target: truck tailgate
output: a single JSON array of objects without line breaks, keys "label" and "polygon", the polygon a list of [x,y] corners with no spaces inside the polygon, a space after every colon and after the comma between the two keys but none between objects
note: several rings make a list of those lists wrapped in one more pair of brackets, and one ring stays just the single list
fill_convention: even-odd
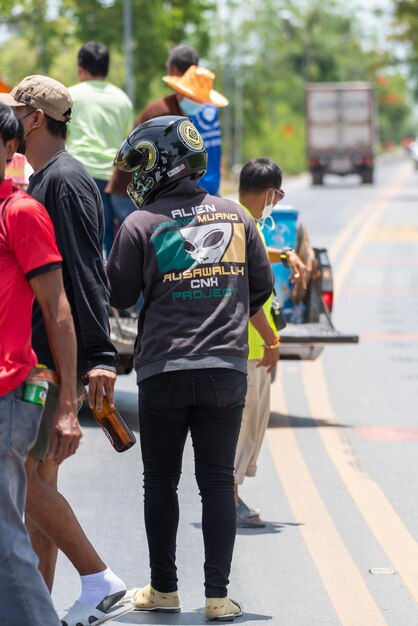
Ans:
[{"label": "truck tailgate", "polygon": [[307,137],[309,151],[329,151],[343,155],[348,151],[352,150],[357,151],[372,150],[374,138],[373,118],[374,112],[373,89],[370,83],[363,82],[317,83],[309,84],[306,89],[306,105],[308,125]]},{"label": "truck tailgate", "polygon": [[354,344],[358,343],[359,339],[358,335],[354,334],[344,333],[337,330],[325,320],[317,323],[306,323],[296,324],[288,323],[286,327],[280,333],[282,344],[304,344],[317,345],[342,344]]}]

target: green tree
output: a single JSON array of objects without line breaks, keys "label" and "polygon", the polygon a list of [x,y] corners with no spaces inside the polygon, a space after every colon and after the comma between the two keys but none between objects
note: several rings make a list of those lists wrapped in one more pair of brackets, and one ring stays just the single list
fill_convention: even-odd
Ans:
[{"label": "green tree", "polygon": [[415,98],[418,97],[418,0],[399,0],[395,2],[394,13],[397,23],[399,27],[394,34],[393,38],[404,43],[406,47],[406,65],[408,66],[410,78],[413,85]]},{"label": "green tree", "polygon": [[405,76],[399,73],[389,73],[385,72],[378,75],[376,79],[376,89],[379,114],[379,132],[380,140],[383,145],[393,143],[399,144],[402,139],[410,133],[411,123],[411,105],[409,101],[410,90]]},{"label": "green tree", "polygon": [[[70,44],[74,37],[74,29],[72,21],[68,17],[57,12],[52,13],[49,0],[24,0],[20,2],[9,2],[9,0],[0,0],[0,10],[5,19],[11,37],[5,41],[1,47],[0,64],[0,73],[13,84],[23,76],[17,75],[16,68],[23,67],[29,67],[38,73],[48,74],[54,59],[60,51]],[[14,62],[8,63],[3,57],[3,53],[11,48],[14,48],[17,67]],[[26,58],[22,59],[16,54],[16,48],[25,54]]]},{"label": "green tree", "polygon": [[[216,71],[215,88],[225,94],[231,104],[220,112],[223,128],[225,161],[228,167],[262,154],[276,158],[287,171],[298,171],[304,167],[304,87],[306,82],[366,80],[375,81],[377,76],[389,81],[389,94],[385,92],[386,87],[378,83],[380,126],[384,140],[397,139],[401,127],[406,127],[410,106],[408,84],[394,69],[390,55],[371,42],[365,48],[363,27],[354,7],[341,0],[262,0],[165,0],[161,2],[146,0],[131,0],[136,109],[140,110],[152,99],[170,92],[161,79],[165,71],[165,63],[170,45],[186,42],[198,50],[203,63]],[[81,43],[93,39],[103,41],[111,50],[110,80],[119,86],[124,87],[126,71],[123,50],[123,0],[0,0],[0,11],[8,27],[9,38],[0,44],[0,77],[13,85],[28,73],[47,73],[68,85],[77,81],[76,55]],[[418,69],[418,0],[399,0],[396,5],[398,19],[403,26],[401,36],[409,42]]]},{"label": "green tree", "polygon": [[[0,75],[13,84],[22,77],[19,69],[32,71],[53,75],[67,84],[74,82],[76,75],[76,50],[86,40],[101,40],[110,48],[112,56],[111,78],[122,87],[125,79],[125,65],[119,61],[123,58],[123,0],[84,0],[80,2],[73,0],[59,0],[52,2],[45,0],[22,0],[13,3],[9,0],[0,0],[0,9],[6,20],[11,38],[0,46]],[[136,104],[139,109],[148,102],[153,91],[163,90],[162,76],[169,47],[186,40],[196,46],[200,53],[205,54],[209,44],[206,22],[213,8],[212,0],[167,0],[163,2],[151,2],[147,0],[132,0],[132,19],[134,70]],[[17,67],[10,59],[11,54],[2,55],[8,50],[16,47],[24,51],[28,58],[19,61]],[[64,58],[71,55],[72,71]],[[69,69],[61,76],[53,73]]]},{"label": "green tree", "polygon": [[[365,49],[362,26],[353,9],[341,0],[330,0],[325,4],[320,0],[300,0],[296,3],[289,0],[266,0],[262,3],[252,0],[247,0],[244,10],[240,2],[228,2],[229,11],[224,13],[220,29],[217,23],[212,35],[212,48],[216,61],[217,73],[222,77],[225,94],[232,104],[223,114],[226,130],[225,152],[229,165],[233,165],[240,153],[242,162],[256,155],[264,154],[276,158],[287,171],[295,171],[303,166],[305,121],[304,106],[304,87],[306,82],[367,80],[374,81],[377,71],[389,62],[387,53],[369,47]],[[235,147],[239,141],[241,149]]]},{"label": "green tree", "polygon": [[394,7],[394,13],[401,27],[401,31],[397,33],[397,38],[410,43],[415,57],[418,58],[418,0],[396,0]]}]

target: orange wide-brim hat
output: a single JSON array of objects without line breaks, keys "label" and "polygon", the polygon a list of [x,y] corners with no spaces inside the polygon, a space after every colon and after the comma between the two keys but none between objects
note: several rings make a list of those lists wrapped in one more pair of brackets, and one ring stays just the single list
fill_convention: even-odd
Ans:
[{"label": "orange wide-brim hat", "polygon": [[215,77],[214,73],[206,68],[192,64],[182,76],[167,76],[163,77],[163,81],[178,92],[197,102],[204,104],[212,104],[218,107],[226,107],[230,102],[221,94],[212,88]]}]

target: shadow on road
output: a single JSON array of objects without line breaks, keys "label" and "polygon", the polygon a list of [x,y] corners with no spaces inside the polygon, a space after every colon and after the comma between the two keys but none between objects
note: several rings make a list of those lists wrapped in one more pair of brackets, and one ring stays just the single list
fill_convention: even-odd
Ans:
[{"label": "shadow on road", "polygon": [[[251,535],[276,534],[282,532],[286,526],[301,526],[305,524],[285,522],[271,522],[263,520],[267,525],[263,528],[237,528],[236,535],[246,535],[251,536]],[[190,525],[197,529],[201,530],[202,526],[200,522],[191,522]]]},{"label": "shadow on road", "polygon": [[319,186],[315,186],[311,185],[310,189],[312,192],[325,191],[330,191],[334,192],[338,190],[342,190],[353,189],[361,187],[361,182],[358,180],[342,181],[338,179],[332,180],[331,179],[325,181],[323,185]]},{"label": "shadow on road", "polygon": [[291,428],[315,428],[319,427],[340,428],[346,428],[349,426],[342,424],[336,424],[325,419],[317,418],[315,420],[310,417],[294,416],[290,415],[288,416],[275,412],[271,412],[269,420],[269,428],[288,428],[290,423]]},{"label": "shadow on road", "polygon": [[[324,419],[318,418],[314,420],[309,416],[288,416],[275,412],[271,412],[269,422],[269,428],[287,428],[289,425],[293,428],[315,428],[319,427],[342,428],[350,427],[343,424],[336,424]],[[115,397],[116,405],[122,414],[125,420],[136,433],[139,429],[138,418],[138,401],[136,392],[124,392],[118,391]],[[86,428],[98,426],[88,405],[85,401],[79,415],[80,424]]]},{"label": "shadow on road", "polygon": [[237,535],[244,536],[272,534],[282,533],[286,526],[290,526],[297,527],[305,524],[294,523],[290,523],[282,522],[281,523],[275,522],[270,522],[263,519],[267,525],[263,528],[237,528]]},{"label": "shadow on road", "polygon": [[[198,626],[209,623],[204,619],[203,609],[197,609],[193,611],[182,611],[181,613],[171,614],[136,612],[135,611],[119,618],[117,623],[124,624],[135,624],[160,625]],[[257,623],[269,621],[273,618],[269,615],[263,615],[251,613],[246,613],[244,608],[244,615],[237,620],[236,624],[244,624],[248,622],[257,622]]]}]

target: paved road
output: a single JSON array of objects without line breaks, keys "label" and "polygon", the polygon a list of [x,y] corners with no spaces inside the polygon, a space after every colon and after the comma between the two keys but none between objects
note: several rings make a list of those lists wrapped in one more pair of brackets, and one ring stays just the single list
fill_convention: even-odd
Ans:
[{"label": "paved road", "polygon": [[[308,226],[313,245],[328,247],[334,268],[337,296],[334,319],[338,328],[359,333],[362,340],[358,346],[328,347],[320,358],[312,362],[283,361],[274,387],[270,428],[262,450],[257,478],[248,479],[242,490],[243,499],[260,509],[269,526],[259,531],[238,530],[230,593],[245,604],[245,615],[238,623],[256,626],[268,622],[275,626],[384,626],[411,626],[418,623],[418,496],[415,481],[418,471],[418,175],[407,161],[380,162],[374,186],[360,186],[355,178],[329,180],[324,188],[311,188],[306,176],[288,183],[287,202],[300,209],[302,221]],[[141,463],[138,446],[118,456],[89,416],[83,417],[84,437],[80,451],[62,469],[61,486],[102,557],[131,587],[148,583],[147,549],[142,516]],[[178,565],[184,612],[173,616],[131,614],[113,623],[203,625],[202,549],[199,499],[193,478],[192,455],[188,445],[180,491],[181,517],[178,544]],[[60,558],[53,598],[61,614],[79,594],[78,577],[65,558]],[[118,380],[118,405],[135,425],[136,391],[133,375]]]}]

